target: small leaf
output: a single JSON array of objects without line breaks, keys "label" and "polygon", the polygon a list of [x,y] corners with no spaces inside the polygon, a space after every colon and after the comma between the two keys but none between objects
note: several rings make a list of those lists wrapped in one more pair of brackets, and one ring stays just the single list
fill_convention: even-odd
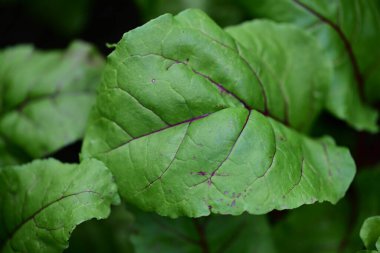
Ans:
[{"label": "small leaf", "polygon": [[117,203],[117,189],[111,174],[101,162],[94,160],[87,160],[78,165],[63,164],[55,160],[38,160],[22,166],[4,167],[0,169],[0,249],[1,253],[22,252],[60,252],[69,245],[67,241],[73,229],[82,222],[93,218],[102,219],[109,215],[111,202]]},{"label": "small leaf", "polygon": [[360,236],[364,243],[367,249],[373,249],[378,248],[376,249],[380,251],[379,244],[378,246],[378,242],[380,239],[380,216],[376,216],[366,219],[365,222],[364,222],[360,232]]},{"label": "small leaf", "polygon": [[[0,137],[5,143],[5,149],[16,149],[24,153],[31,158],[38,158],[51,153],[81,138],[84,131],[90,109],[95,99],[95,90],[100,78],[103,61],[99,54],[90,45],[80,42],[75,42],[64,52],[57,51],[41,52],[30,46],[17,46],[4,50],[0,56]],[[6,163],[0,154],[0,164]]]},{"label": "small leaf", "polygon": [[[294,115],[288,122],[290,126],[286,126],[285,111],[267,105],[267,101],[281,96],[278,89],[268,91],[275,86],[272,81],[262,82],[255,73],[269,70],[259,65],[254,65],[245,59],[255,59],[249,50],[239,51],[243,46],[200,11],[188,10],[176,16],[164,15],[131,32],[126,33],[109,59],[99,91],[96,107],[84,142],[82,157],[95,157],[105,162],[113,173],[123,198],[145,210],[154,211],[160,214],[175,217],[182,215],[196,217],[217,213],[238,215],[245,211],[254,214],[263,214],[275,209],[287,209],[318,201],[328,201],[335,203],[343,196],[354,176],[355,165],[347,149],[337,147],[330,139],[313,140],[289,127],[301,128],[305,119],[304,106],[318,105],[312,98],[313,88],[300,93],[307,98],[291,101],[299,106],[292,106],[289,115]],[[264,22],[260,24],[269,29],[275,25]],[[310,76],[299,77],[309,85]],[[293,88],[289,88],[292,82],[287,83],[288,92],[298,92]],[[323,83],[315,87],[323,92]],[[305,68],[306,73],[317,73]],[[279,57],[280,61],[293,62]],[[283,50],[279,50],[279,55],[284,55]],[[317,112],[310,112],[312,118]],[[298,113],[304,116],[297,119]],[[311,37],[305,36],[306,41]]]}]

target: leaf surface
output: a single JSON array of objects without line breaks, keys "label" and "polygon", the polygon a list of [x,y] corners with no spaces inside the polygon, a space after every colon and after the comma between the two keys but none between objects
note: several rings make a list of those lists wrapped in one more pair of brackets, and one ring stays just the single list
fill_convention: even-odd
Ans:
[{"label": "leaf surface", "polygon": [[[355,166],[348,151],[335,145],[329,138],[314,140],[293,129],[302,128],[301,119],[285,121],[285,111],[268,107],[267,100],[281,96],[278,89],[267,93],[268,86],[276,86],[270,81],[263,83],[256,74],[261,67],[251,65],[249,51],[239,51],[243,46],[200,11],[188,10],[176,16],[164,15],[124,35],[114,52],[110,55],[99,91],[96,107],[83,146],[82,157],[93,156],[105,162],[115,176],[122,197],[143,209],[174,217],[182,215],[197,217],[215,213],[238,215],[245,211],[255,214],[261,214],[276,209],[294,208],[306,203],[328,200],[334,203],[343,196],[355,173]],[[291,108],[289,114],[296,115],[304,113],[301,105],[316,102],[307,97],[294,102],[299,105]],[[271,24],[264,22],[262,26],[272,28]],[[306,76],[301,76],[304,81],[311,80]],[[299,83],[288,82],[289,87]],[[286,127],[286,123],[295,128]],[[314,91],[310,88],[306,93]]]},{"label": "leaf surface", "polygon": [[[23,45],[5,49],[0,57],[0,141],[5,142],[5,150],[16,149],[24,153],[31,158],[38,158],[51,153],[81,138],[88,118],[89,111],[95,100],[95,90],[100,78],[100,73],[103,65],[103,61],[99,54],[90,45],[80,42],[75,42],[65,51],[57,51],[41,52],[28,45]],[[2,152],[0,156],[0,164],[7,164]]]},{"label": "leaf surface", "polygon": [[55,160],[38,160],[22,166],[4,167],[0,169],[0,249],[1,253],[22,252],[62,252],[68,245],[67,241],[73,229],[82,222],[94,218],[100,219],[105,218],[109,215],[111,203],[116,203],[118,197],[117,188],[109,171],[101,162],[94,160],[87,160],[78,165],[63,164]]},{"label": "leaf surface", "polygon": [[345,121],[358,130],[363,130],[374,132],[378,130],[377,122],[378,113],[366,102],[372,102],[380,99],[380,66],[379,62],[380,56],[380,49],[377,44],[380,39],[380,9],[378,1],[374,0],[363,1],[349,0],[342,0],[330,2],[326,1],[300,0],[274,0],[256,1],[240,0],[255,17],[268,18],[281,22],[293,23],[305,29],[316,38],[324,49],[324,55],[329,58],[334,68],[333,80],[327,100],[327,109],[337,117]]},{"label": "leaf surface", "polygon": [[380,251],[380,216],[374,216],[365,220],[362,227],[360,232],[360,236],[363,241],[366,248],[371,249],[377,249],[377,251]]}]

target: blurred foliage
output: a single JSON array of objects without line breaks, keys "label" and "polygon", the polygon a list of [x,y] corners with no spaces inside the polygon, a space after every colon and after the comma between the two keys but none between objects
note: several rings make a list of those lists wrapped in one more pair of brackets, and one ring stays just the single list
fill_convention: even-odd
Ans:
[{"label": "blurred foliage", "polygon": [[86,222],[81,225],[74,231],[70,240],[70,245],[68,249],[63,252],[68,253],[82,253],[86,252],[99,253],[107,253],[111,252],[116,253],[133,253],[134,251],[133,247],[130,241],[130,237],[132,232],[133,216],[124,206],[117,206],[112,209],[110,217],[105,220],[93,220]]},{"label": "blurred foliage", "polygon": [[380,213],[380,205],[379,201],[380,191],[380,165],[378,167],[360,172],[356,178],[350,193],[336,206],[328,204],[320,204],[301,207],[297,209],[289,211],[289,214],[274,227],[274,234],[277,248],[282,249],[286,252],[291,252],[334,253],[338,252],[351,253],[363,247],[359,234],[360,229],[363,223],[366,218]]},{"label": "blurred foliage", "polygon": [[89,112],[95,99],[95,90],[100,80],[100,75],[103,68],[103,59],[92,46],[83,42],[75,41],[65,50],[41,51],[30,45],[21,45],[4,49],[0,55],[0,152],[0,166],[25,161],[25,157],[38,158],[48,155],[81,138],[84,132]]},{"label": "blurred foliage", "polygon": [[169,0],[135,0],[138,5],[145,20],[147,21],[165,13],[169,13],[176,14],[181,11],[185,9],[191,8],[195,8],[203,10],[221,26],[231,25],[239,23],[248,18],[244,8],[236,1],[232,0],[175,0],[177,1]]},{"label": "blurred foliage", "polygon": [[273,240],[271,236],[270,228],[265,216],[254,216],[246,214],[238,216],[224,216],[216,215],[199,219],[183,218],[173,219],[161,217],[157,214],[137,212],[135,228],[136,232],[131,239],[135,247],[136,253],[164,252],[167,253],[195,253],[199,252],[222,253],[233,253],[237,252],[242,253],[258,252],[273,253],[277,252],[274,247]]}]

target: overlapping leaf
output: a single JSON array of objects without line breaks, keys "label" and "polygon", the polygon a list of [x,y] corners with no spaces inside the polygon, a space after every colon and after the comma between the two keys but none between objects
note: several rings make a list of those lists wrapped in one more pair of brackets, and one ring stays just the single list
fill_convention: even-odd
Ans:
[{"label": "overlapping leaf", "polygon": [[378,115],[366,102],[380,100],[380,66],[379,62],[380,56],[380,49],[377,44],[380,39],[380,8],[377,0],[360,1],[352,0],[326,1],[300,0],[269,0],[261,1],[241,0],[255,17],[269,18],[277,21],[294,23],[306,30],[316,38],[324,49],[326,57],[330,59],[334,67],[334,76],[327,101],[327,109],[337,117],[346,121],[357,129],[374,132],[378,129],[376,122]]},{"label": "overlapping leaf", "polygon": [[111,203],[118,200],[117,189],[111,174],[101,162],[94,160],[87,160],[79,165],[62,164],[54,160],[37,160],[29,164],[11,167],[4,167],[0,169],[0,252],[4,253],[21,252],[60,252],[68,246],[67,240],[77,224],[93,218],[101,219],[109,215]]},{"label": "overlapping leaf", "polygon": [[[322,103],[327,76],[324,72],[325,61],[312,52],[309,59],[304,55],[311,51],[319,51],[311,38],[292,26],[279,26],[266,22],[253,23],[230,29],[230,33],[244,33],[246,28],[265,36],[266,29],[284,34],[293,32],[301,37],[288,43],[281,41],[282,35],[259,41],[252,39],[256,47],[261,46],[275,52],[266,54],[258,48],[246,47],[247,41],[236,40],[219,27],[200,11],[188,10],[176,16],[164,15],[125,35],[109,58],[99,92],[97,103],[83,147],[83,157],[94,156],[106,163],[115,176],[121,195],[127,200],[146,210],[153,210],[161,214],[175,217],[181,215],[196,217],[212,213],[240,214],[244,211],[257,214],[269,212],[274,209],[294,208],[306,203],[328,200],[334,203],[343,196],[354,175],[355,166],[347,150],[336,146],[330,139],[313,140],[292,129],[304,130],[317,114]],[[301,63],[310,61],[319,62],[320,72],[306,64],[299,77],[290,71],[300,71],[296,65],[297,60]],[[285,109],[285,93],[290,106]],[[286,54],[285,50],[292,50],[292,55]]]},{"label": "overlapping leaf", "polygon": [[[17,159],[28,157],[34,158],[46,155],[82,137],[87,120],[89,111],[95,99],[95,90],[100,78],[100,73],[102,69],[103,61],[97,52],[90,46],[81,42],[75,42],[64,52],[59,51],[43,52],[36,50],[30,46],[18,46],[4,50],[0,56],[0,146],[5,147],[0,149],[0,165],[17,163]],[[24,154],[20,158],[17,154]],[[11,155],[14,159],[10,160]]]}]

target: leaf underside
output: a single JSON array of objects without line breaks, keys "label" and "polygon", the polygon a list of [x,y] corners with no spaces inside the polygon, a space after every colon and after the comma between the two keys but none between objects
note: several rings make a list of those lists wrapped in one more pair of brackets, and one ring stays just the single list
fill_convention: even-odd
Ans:
[{"label": "leaf underside", "polygon": [[[292,63],[298,60],[308,62],[302,50],[317,49],[310,36],[291,26],[281,26],[277,28],[270,22],[254,22],[241,27],[229,28],[228,33],[221,29],[202,12],[190,9],[176,16],[164,15],[125,35],[109,58],[104,74],[97,101],[83,146],[82,157],[95,157],[103,161],[113,173],[123,198],[145,210],[155,211],[162,215],[199,217],[213,213],[238,215],[245,211],[255,214],[266,213],[274,209],[294,208],[303,204],[326,200],[334,203],[343,196],[355,173],[355,166],[348,151],[335,145],[330,139],[312,140],[301,133],[306,129],[305,115],[309,112],[312,120],[321,108],[328,76],[310,68],[305,68],[299,78],[281,69],[280,64],[262,63],[263,59],[276,55],[287,64],[286,69],[297,70]],[[248,41],[253,41],[257,48],[266,46],[272,40],[262,40],[263,45],[244,34],[248,28],[259,33],[269,29],[284,33],[298,33],[302,38],[306,46],[292,58],[284,53],[286,42],[280,41],[281,36],[274,36],[275,46],[269,48],[275,52],[266,55],[260,49],[262,60],[248,46]],[[300,88],[299,84],[310,83],[311,88]],[[310,82],[313,77],[320,77],[320,82]],[[278,70],[278,76],[271,76],[272,70]],[[323,70],[324,63],[321,58],[316,57],[320,62]],[[275,99],[284,101],[275,106]]]}]

